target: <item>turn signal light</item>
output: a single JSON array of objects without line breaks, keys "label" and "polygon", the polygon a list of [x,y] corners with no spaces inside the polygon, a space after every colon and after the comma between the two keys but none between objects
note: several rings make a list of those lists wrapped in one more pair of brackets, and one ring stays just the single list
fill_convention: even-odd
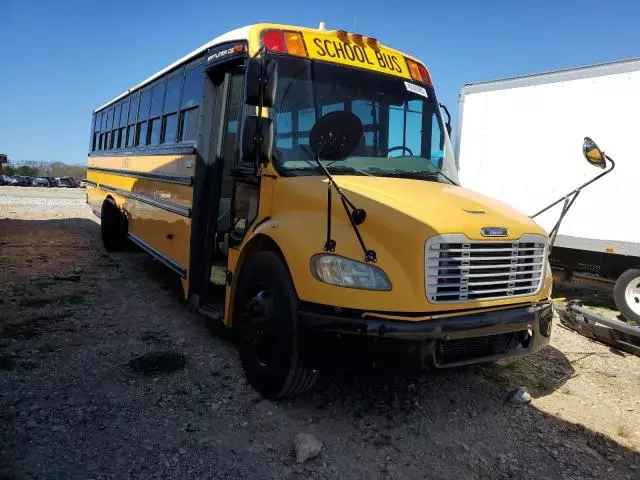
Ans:
[{"label": "turn signal light", "polygon": [[349,35],[347,31],[341,30],[339,30],[336,32],[339,39],[344,41],[348,41],[349,39]]},{"label": "turn signal light", "polygon": [[406,58],[407,65],[409,69],[412,79],[425,84],[432,85],[432,81],[430,75],[427,70],[423,65],[408,58]]},{"label": "turn signal light", "polygon": [[299,32],[285,31],[284,33],[286,46],[289,54],[300,56],[307,56],[306,48],[302,36]]},{"label": "turn signal light", "polygon": [[377,39],[372,37],[368,37],[366,40],[367,45],[368,45],[373,48],[377,47],[378,45],[378,41]]},{"label": "turn signal light", "polygon": [[271,30],[265,30],[262,38],[263,44],[268,51],[307,57],[307,53],[305,44],[301,34],[298,32],[293,31]]}]

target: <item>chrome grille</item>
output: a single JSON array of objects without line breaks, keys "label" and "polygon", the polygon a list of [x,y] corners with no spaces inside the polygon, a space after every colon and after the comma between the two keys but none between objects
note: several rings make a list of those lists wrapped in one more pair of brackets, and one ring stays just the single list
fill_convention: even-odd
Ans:
[{"label": "chrome grille", "polygon": [[516,241],[469,240],[464,234],[435,236],[428,240],[425,247],[426,269],[426,296],[431,303],[446,303],[508,298],[532,295],[538,292],[541,285],[546,258],[546,237],[539,235],[525,235]]}]

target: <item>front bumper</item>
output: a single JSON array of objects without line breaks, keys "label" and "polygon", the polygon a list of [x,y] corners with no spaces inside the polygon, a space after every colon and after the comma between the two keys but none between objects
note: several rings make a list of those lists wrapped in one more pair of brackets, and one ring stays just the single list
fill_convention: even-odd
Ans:
[{"label": "front bumper", "polygon": [[550,339],[553,311],[550,301],[537,304],[456,316],[417,321],[402,321],[379,318],[365,318],[356,315],[346,316],[318,312],[305,309],[299,312],[299,321],[306,332],[329,334],[352,337],[385,338],[419,345],[418,353],[422,366],[434,366],[439,368],[491,361],[533,353],[548,345]]}]

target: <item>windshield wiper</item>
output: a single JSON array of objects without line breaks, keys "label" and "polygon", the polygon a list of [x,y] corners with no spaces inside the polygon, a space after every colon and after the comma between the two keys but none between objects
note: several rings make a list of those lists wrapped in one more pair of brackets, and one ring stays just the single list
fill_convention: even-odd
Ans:
[{"label": "windshield wiper", "polygon": [[391,170],[393,171],[385,170],[387,171],[377,172],[379,176],[393,177],[415,179],[429,179],[436,178],[440,176],[450,183],[454,185],[459,186],[459,184],[454,181],[440,171],[429,171],[407,170]]},{"label": "windshield wiper", "polygon": [[[344,165],[330,165],[325,167],[329,173],[346,174],[360,174],[362,175],[373,176],[373,174],[367,172],[356,168]],[[307,170],[319,171],[324,174],[323,169],[318,166],[314,165],[313,167],[304,167],[292,169],[292,170],[297,171],[309,171]]]}]

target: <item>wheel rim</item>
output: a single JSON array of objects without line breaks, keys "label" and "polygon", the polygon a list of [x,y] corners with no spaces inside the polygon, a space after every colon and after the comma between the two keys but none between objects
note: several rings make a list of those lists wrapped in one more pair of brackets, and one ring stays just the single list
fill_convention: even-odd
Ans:
[{"label": "wheel rim", "polygon": [[631,280],[627,285],[625,289],[625,301],[628,306],[635,314],[640,315],[640,277],[636,277]]},{"label": "wheel rim", "polygon": [[258,364],[263,367],[267,366],[271,363],[276,352],[276,348],[274,340],[274,323],[273,319],[274,305],[274,300],[268,289],[264,284],[256,284],[254,288],[248,293],[243,312],[243,319],[242,336],[245,343],[252,351]]}]

